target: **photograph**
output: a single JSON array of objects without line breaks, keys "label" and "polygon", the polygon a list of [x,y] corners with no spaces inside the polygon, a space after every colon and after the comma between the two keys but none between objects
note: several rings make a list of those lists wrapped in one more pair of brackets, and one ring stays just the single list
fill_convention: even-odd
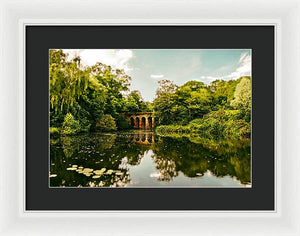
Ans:
[{"label": "photograph", "polygon": [[55,49],[49,49],[49,183],[49,188],[226,188],[252,188],[252,157],[251,153],[252,107],[252,49],[76,49]]}]

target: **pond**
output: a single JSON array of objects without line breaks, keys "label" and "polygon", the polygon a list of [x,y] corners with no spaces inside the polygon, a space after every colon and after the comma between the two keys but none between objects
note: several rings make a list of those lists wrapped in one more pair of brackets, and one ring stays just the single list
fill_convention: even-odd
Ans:
[{"label": "pond", "polygon": [[68,137],[50,138],[50,187],[251,187],[251,167],[250,140],[240,140],[236,141],[224,140],[213,141],[196,136],[184,136],[180,135],[160,136],[151,131],[143,130],[130,130],[132,131],[109,133],[91,133]]}]

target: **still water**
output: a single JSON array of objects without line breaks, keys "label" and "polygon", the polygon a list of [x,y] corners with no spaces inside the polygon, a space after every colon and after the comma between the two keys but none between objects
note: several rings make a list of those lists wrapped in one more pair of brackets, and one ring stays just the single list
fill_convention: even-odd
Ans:
[{"label": "still water", "polygon": [[180,136],[164,137],[156,134],[152,131],[137,130],[123,132],[111,133],[93,133],[69,137],[62,137],[50,140],[50,187],[251,187],[251,169],[250,140],[233,141],[225,140],[214,141],[201,138],[202,137]]}]

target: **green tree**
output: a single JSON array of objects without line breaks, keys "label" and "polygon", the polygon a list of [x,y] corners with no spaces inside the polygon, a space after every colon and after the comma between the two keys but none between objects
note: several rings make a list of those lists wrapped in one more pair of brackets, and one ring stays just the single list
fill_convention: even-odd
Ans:
[{"label": "green tree", "polygon": [[101,117],[100,118],[96,124],[96,128],[101,131],[113,131],[117,130],[116,123],[115,124],[115,119],[110,115],[106,114]]},{"label": "green tree", "polygon": [[168,81],[163,82],[157,92],[157,96],[154,102],[154,107],[156,114],[160,119],[160,126],[156,130],[162,133],[190,133],[207,136],[213,138],[218,138],[223,137],[230,138],[249,138],[251,133],[250,117],[251,109],[251,82],[250,77],[243,77],[236,80],[225,81],[217,80],[208,85],[197,81],[190,81],[179,87],[174,85]]},{"label": "green tree", "polygon": [[147,111],[147,105],[144,101],[142,97],[140,92],[136,90],[134,90],[128,95],[126,101],[125,99],[125,104],[124,111],[129,112],[138,112]]},{"label": "green tree", "polygon": [[243,112],[247,121],[251,120],[250,119],[251,107],[251,83],[250,78],[246,77],[243,77],[237,85],[234,94],[234,98],[231,102],[231,104],[234,108],[239,109]]},{"label": "green tree", "polygon": [[[131,78],[125,74],[124,70],[115,69],[99,62],[90,67],[80,65],[81,60],[79,56],[69,60],[67,55],[61,50],[50,50],[50,67],[49,71],[50,77],[50,125],[53,127],[61,127],[64,121],[65,115],[71,113],[75,120],[78,120],[82,131],[89,131],[90,127],[96,129],[96,124],[103,115],[108,114],[119,121],[124,110],[124,105],[126,102],[126,98],[124,95],[129,89],[130,82]],[[137,111],[145,110],[146,105],[139,101]],[[140,100],[142,100],[140,95]]]},{"label": "green tree", "polygon": [[50,80],[50,100],[51,108],[56,112],[62,112],[64,108],[67,112],[75,101],[80,98],[83,93],[87,89],[89,80],[89,71],[84,69],[82,71],[80,68],[80,58],[76,57],[71,61],[66,61],[67,55],[62,52],[62,50],[50,50],[50,66],[49,70]]},{"label": "green tree", "polygon": [[231,108],[231,100],[232,100],[234,96],[234,92],[237,84],[239,83],[240,79],[236,80],[231,80],[227,81],[221,80],[216,80],[211,83],[209,87],[212,92],[213,98],[212,96],[213,102],[213,110],[217,110],[221,108]]},{"label": "green tree", "polygon": [[207,113],[211,110],[212,98],[210,90],[205,86],[203,82],[194,81],[190,81],[179,87],[175,85],[170,81],[166,80],[160,81],[160,86],[156,94],[156,98],[154,101],[154,109],[156,113],[159,118],[160,124],[169,124],[173,123],[186,124],[191,120],[195,118],[200,117]]},{"label": "green tree", "polygon": [[179,87],[172,82],[173,81],[166,80],[162,80],[158,82],[160,86],[156,92],[156,97],[154,101],[154,110],[156,114],[156,115],[159,119],[159,123],[162,124],[169,124],[174,121],[174,111],[172,111],[173,106],[176,104],[176,92],[178,88]]},{"label": "green tree", "polygon": [[242,79],[237,85],[234,94],[234,98],[231,103],[235,108],[241,108],[250,107],[251,105],[251,83],[250,79],[246,78],[242,78]]},{"label": "green tree", "polygon": [[190,81],[181,86],[178,92],[179,94],[179,100],[181,104],[181,106],[183,106],[187,107],[188,112],[187,116],[189,121],[198,117],[202,117],[204,114],[208,113],[211,109],[211,105],[212,101],[211,94],[209,90],[204,84],[203,82],[194,81]]},{"label": "green tree", "polygon": [[106,95],[104,114],[110,114],[114,117],[117,118],[122,111],[123,113],[124,95],[123,97],[124,92],[128,91],[130,83],[131,77],[125,74],[124,70],[114,69],[110,66],[100,63],[95,63],[97,64],[91,67],[91,73],[106,89]]},{"label": "green tree", "polygon": [[67,113],[64,119],[64,121],[62,127],[61,134],[64,135],[74,135],[80,132],[80,125],[78,120],[75,120],[75,119],[71,113]]}]

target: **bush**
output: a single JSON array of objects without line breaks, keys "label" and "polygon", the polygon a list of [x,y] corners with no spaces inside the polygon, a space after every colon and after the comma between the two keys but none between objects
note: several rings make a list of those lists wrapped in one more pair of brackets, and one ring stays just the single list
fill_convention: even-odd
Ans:
[{"label": "bush", "polygon": [[[243,116],[242,112],[239,110],[217,110],[219,111],[215,111],[211,112],[204,116],[204,119],[213,118],[211,119],[216,119],[220,121],[224,121],[233,120],[241,119]],[[201,120],[203,119],[199,119],[197,120]]]},{"label": "bush", "polygon": [[91,120],[89,113],[85,110],[84,110],[76,101],[70,109],[70,113],[74,116],[75,119],[79,121],[80,127],[80,132],[88,132],[90,131],[91,123],[90,118]]},{"label": "bush", "polygon": [[240,119],[238,120],[231,120],[225,123],[224,135],[225,137],[242,138],[250,138],[251,134],[251,129],[250,124],[245,121],[245,120]]},{"label": "bush", "polygon": [[189,126],[190,128],[192,133],[196,133],[211,138],[218,138],[223,137],[224,124],[217,119],[211,118],[208,118],[199,120],[191,122],[190,122]]},{"label": "bush", "polygon": [[173,125],[161,125],[163,126],[159,126],[156,128],[156,132],[157,132],[161,134],[165,134],[174,132],[179,133],[188,133],[190,132],[190,128],[189,126]]},{"label": "bush", "polygon": [[81,128],[78,120],[75,119],[71,113],[67,113],[65,116],[64,121],[62,127],[61,134],[64,135],[74,135],[80,132],[81,130]]},{"label": "bush", "polygon": [[50,136],[58,136],[60,132],[60,129],[56,127],[50,127],[49,132],[50,132]]},{"label": "bush", "polygon": [[101,131],[113,131],[117,130],[117,128],[114,118],[110,115],[106,114],[106,115],[101,116],[97,123],[96,124],[96,129],[100,130]]},{"label": "bush", "polygon": [[196,119],[192,120],[189,124],[185,126],[175,125],[166,125],[157,127],[156,130],[159,134],[178,133],[189,134],[187,133],[193,134],[200,135],[204,137],[216,139],[221,138],[239,139],[242,138],[250,138],[251,134],[251,127],[250,123],[243,119],[242,120],[243,114],[238,110],[221,110],[217,111],[211,112],[200,119]]},{"label": "bush", "polygon": [[123,116],[122,116],[118,119],[117,120],[117,126],[118,130],[132,129],[133,128]]}]

